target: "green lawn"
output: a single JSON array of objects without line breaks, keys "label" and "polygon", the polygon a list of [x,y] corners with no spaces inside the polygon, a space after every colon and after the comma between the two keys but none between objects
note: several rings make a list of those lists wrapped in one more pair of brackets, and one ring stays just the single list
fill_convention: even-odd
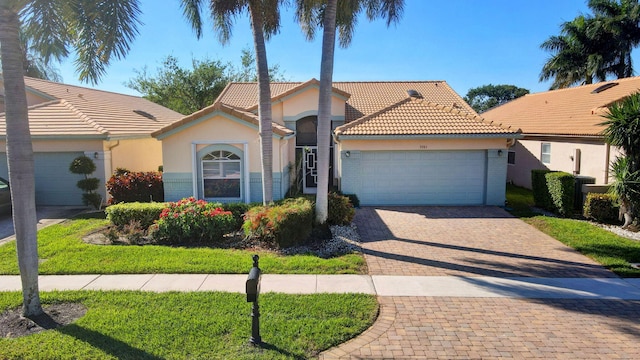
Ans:
[{"label": "green lawn", "polygon": [[[91,218],[78,218],[45,228],[38,232],[39,254],[41,261],[39,269],[41,274],[115,274],[138,273],[191,273],[246,274],[252,266],[252,255],[257,252],[237,250],[202,248],[187,248],[149,245],[141,246],[107,245],[95,245],[87,244],[82,241],[82,236],[107,225],[107,220]],[[258,252],[260,256],[260,267],[266,273],[277,274],[365,274],[366,264],[361,254],[352,254],[326,259],[310,255],[281,256],[270,252]],[[0,274],[18,274],[14,241],[0,247]]]},{"label": "green lawn", "polygon": [[[72,324],[65,327],[15,339],[0,339],[0,359],[256,359],[305,359],[316,356],[319,352],[344,342],[362,332],[373,323],[377,315],[378,306],[374,296],[359,294],[329,294],[305,295],[263,294],[260,299],[261,333],[265,348],[258,348],[248,345],[251,329],[250,305],[242,294],[201,292],[191,293],[99,292],[85,291],[42,293],[43,303],[79,302],[88,308],[86,315]],[[21,299],[20,293],[0,293],[0,311],[19,306]]]},{"label": "green lawn", "polygon": [[564,218],[559,218],[537,215],[528,208],[533,205],[533,199],[531,191],[513,186],[507,186],[507,201],[512,213],[542,231],[598,262],[621,277],[640,277],[640,270],[632,267],[628,263],[640,263],[640,242],[622,237],[584,221]]}]

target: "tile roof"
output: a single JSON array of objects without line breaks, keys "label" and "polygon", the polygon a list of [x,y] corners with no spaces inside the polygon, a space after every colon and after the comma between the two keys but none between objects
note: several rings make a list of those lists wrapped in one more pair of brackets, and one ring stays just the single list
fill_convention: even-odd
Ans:
[{"label": "tile roof", "polygon": [[[337,135],[373,135],[377,136],[392,135],[396,136],[409,135],[457,135],[492,134],[515,135],[517,130],[484,121],[445,81],[380,81],[378,82],[333,82],[334,92],[347,98],[345,112],[345,125],[336,130]],[[230,83],[216,101],[248,110],[255,110],[258,96],[257,83]],[[272,99],[279,99],[295,92],[309,85],[320,85],[316,78],[306,82],[271,83]],[[416,90],[423,100],[410,100],[407,90]]]},{"label": "tile roof", "polygon": [[[212,113],[216,111],[221,111],[259,127],[259,120],[258,116],[250,112],[240,109],[218,102],[217,102],[212,105],[205,108],[183,118],[171,124],[153,132],[151,136],[156,137],[169,132],[204,116]],[[283,126],[276,123],[272,123],[273,127],[272,129],[274,133],[281,136],[285,136],[294,134],[293,131]]]},{"label": "tile roof", "polygon": [[479,136],[516,134],[516,130],[489,123],[479,116],[470,114],[460,105],[453,107],[445,106],[421,99],[408,97],[401,101],[377,112],[339,127],[335,130],[336,136],[392,136],[415,135],[468,135]]},{"label": "tile roof", "polygon": [[[29,116],[30,128],[33,136],[66,136],[87,135],[111,137],[147,136],[152,132],[183,118],[181,114],[140,97],[132,96],[42,80],[28,77],[24,77],[27,89],[51,99],[51,101],[29,107]],[[0,136],[5,135],[5,114],[0,112]]]},{"label": "tile roof", "polygon": [[[450,107],[458,106],[460,110],[472,115],[476,115],[475,111],[457,94],[451,89],[445,81],[381,81],[377,82],[334,82],[333,86],[336,92],[342,95],[350,95],[346,103],[345,116],[345,121],[349,122],[374,113],[407,98],[407,90],[415,90],[431,102]],[[258,92],[257,83],[230,83],[216,100],[232,106],[247,109],[253,108],[258,103]],[[291,92],[300,87],[318,80],[313,79],[307,82],[271,83],[271,92],[272,98],[279,98]]]},{"label": "tile roof", "polygon": [[[559,135],[570,136],[599,136],[604,127],[600,125],[605,119],[601,116],[607,112],[607,106],[626,97],[631,94],[640,90],[640,77],[633,77],[605,82],[533,94],[529,94],[482,113],[484,118],[522,129],[523,134]],[[604,84],[618,83],[616,85],[599,92],[593,92]]]}]

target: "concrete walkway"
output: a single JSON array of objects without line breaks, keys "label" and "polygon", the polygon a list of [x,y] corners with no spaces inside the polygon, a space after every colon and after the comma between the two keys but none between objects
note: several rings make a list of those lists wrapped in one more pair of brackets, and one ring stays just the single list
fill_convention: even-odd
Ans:
[{"label": "concrete walkway", "polygon": [[[364,293],[387,297],[437,297],[492,298],[552,299],[597,299],[640,300],[640,279],[596,278],[532,278],[520,277],[512,278],[478,277],[416,276],[354,275],[282,275],[264,274],[261,280],[261,293],[273,292],[293,294],[334,293]],[[39,280],[40,291],[63,290],[135,290],[156,292],[177,291],[218,291],[244,293],[247,275],[193,274],[132,274],[128,275],[40,275]],[[21,287],[19,276],[5,276],[0,276],[0,291],[19,291]]]}]

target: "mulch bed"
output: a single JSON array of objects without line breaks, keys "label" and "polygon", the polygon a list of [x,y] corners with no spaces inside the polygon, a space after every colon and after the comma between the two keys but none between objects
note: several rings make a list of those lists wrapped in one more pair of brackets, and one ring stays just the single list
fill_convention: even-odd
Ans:
[{"label": "mulch bed", "polygon": [[85,315],[87,310],[84,305],[76,303],[62,303],[42,307],[44,308],[44,314],[31,318],[22,317],[22,308],[11,309],[0,314],[0,336],[4,338],[15,338],[29,335],[43,331],[59,328],[63,326],[68,325]]}]

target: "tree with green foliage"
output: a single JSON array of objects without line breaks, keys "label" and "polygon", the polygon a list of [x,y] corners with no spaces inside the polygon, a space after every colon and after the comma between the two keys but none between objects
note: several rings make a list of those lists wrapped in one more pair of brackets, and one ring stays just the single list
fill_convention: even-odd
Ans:
[{"label": "tree with green foliage", "polygon": [[405,0],[363,0],[349,1],[327,0],[297,0],[297,18],[309,40],[314,39],[316,28],[320,25],[323,29],[322,54],[320,76],[317,135],[317,165],[318,173],[316,203],[316,223],[324,225],[328,216],[328,201],[330,161],[332,80],[336,34],[336,29],[339,34],[340,46],[344,48],[348,47],[351,42],[359,14],[364,11],[369,21],[381,17],[386,18],[388,27],[391,23],[397,22],[401,16]]},{"label": "tree with green foliage", "polygon": [[[147,99],[185,115],[190,114],[211,105],[229,82],[248,82],[257,80],[255,68],[255,57],[249,49],[242,49],[241,66],[235,66],[231,63],[224,63],[219,60],[204,59],[200,60],[192,59],[192,69],[183,68],[179,64],[179,59],[170,55],[165,58],[155,74],[149,74],[146,67],[140,71],[136,71],[137,76],[127,82],[126,86],[139,92]],[[272,81],[282,79],[278,66],[274,66],[269,69]]]},{"label": "tree with green foliage", "polygon": [[551,37],[542,44],[540,48],[554,53],[543,66],[540,76],[540,81],[554,79],[550,89],[566,88],[578,84],[591,84],[595,80],[602,81],[606,79],[608,66],[612,61],[612,45],[607,36],[601,32],[596,32],[596,23],[593,17],[581,15],[571,21],[563,23],[561,27],[561,35]]},{"label": "tree with green foliage", "polygon": [[28,118],[26,93],[23,72],[23,53],[21,49],[20,32],[21,27],[33,42],[33,48],[42,55],[46,64],[51,57],[60,60],[68,56],[72,49],[77,56],[76,67],[81,79],[95,84],[104,73],[112,58],[123,58],[129,50],[129,44],[137,34],[139,9],[137,0],[115,0],[98,2],[91,0],[2,0],[0,4],[0,49],[5,96],[6,132],[6,147],[9,177],[11,188],[14,224],[18,262],[21,277],[23,302],[22,312],[25,317],[34,317],[43,314],[39,295],[38,278],[37,223],[35,203],[35,183],[33,153]]},{"label": "tree with green foliage", "polygon": [[273,140],[270,80],[265,43],[265,39],[279,32],[280,26],[280,17],[279,6],[285,0],[211,0],[207,1],[201,0],[180,0],[184,15],[195,30],[197,38],[202,36],[202,12],[206,2],[208,12],[212,17],[214,29],[218,34],[219,40],[224,44],[229,41],[234,19],[243,12],[248,12],[252,29],[256,59],[258,90],[258,103],[259,133],[261,148],[261,169],[263,197],[263,203],[267,205],[273,203]]},{"label": "tree with green foliage", "polygon": [[619,147],[625,154],[614,162],[611,168],[615,182],[611,189],[617,196],[621,203],[621,212],[623,212],[625,221],[624,226],[628,226],[632,221],[640,215],[640,91],[625,98],[621,102],[616,102],[608,107],[608,111],[603,117],[607,120],[599,125],[607,126],[603,133],[606,142],[611,145]]},{"label": "tree with green foliage", "polygon": [[589,0],[588,5],[593,14],[581,15],[570,21],[564,22],[561,26],[561,35],[552,36],[542,44],[540,48],[554,53],[543,66],[540,76],[540,81],[554,79],[550,89],[566,88],[577,84],[590,84],[596,81],[603,81],[610,77],[622,78],[634,75],[631,55],[632,49],[640,45],[640,7],[639,0]]},{"label": "tree with green foliage", "polygon": [[100,194],[96,192],[99,186],[100,182],[98,178],[88,177],[96,170],[96,166],[92,159],[86,156],[79,156],[72,161],[69,168],[69,171],[75,174],[79,174],[84,176],[84,179],[78,181],[76,185],[79,189],[83,190],[83,194],[82,198],[85,205],[91,205],[96,209],[100,209],[102,202],[102,198]]},{"label": "tree with green foliage", "polygon": [[631,77],[634,74],[631,55],[632,50],[640,44],[640,4],[638,0],[589,0],[588,7],[594,12],[595,20],[596,34],[609,34],[605,38],[610,39],[612,51],[613,59],[608,70],[609,73],[619,78]]},{"label": "tree with green foliage", "polygon": [[513,85],[494,85],[490,84],[470,89],[467,93],[464,99],[476,112],[480,113],[497,106],[530,93],[528,89],[520,88]]},{"label": "tree with green foliage", "polygon": [[32,41],[21,28],[19,33],[21,52],[22,50],[23,73],[25,76],[58,82],[61,81],[61,77],[57,70],[50,63],[46,63],[42,54],[38,53],[38,50],[33,47]]},{"label": "tree with green foliage", "polygon": [[128,81],[126,86],[137,91],[142,94],[144,98],[185,115],[190,114],[212,104],[215,99],[222,91],[228,82],[226,65],[217,60],[206,59],[202,60],[192,60],[192,69],[185,69],[180,66],[176,57],[169,55],[162,62],[162,66],[155,75],[149,75],[146,67],[141,71],[136,71],[136,77]]}]

